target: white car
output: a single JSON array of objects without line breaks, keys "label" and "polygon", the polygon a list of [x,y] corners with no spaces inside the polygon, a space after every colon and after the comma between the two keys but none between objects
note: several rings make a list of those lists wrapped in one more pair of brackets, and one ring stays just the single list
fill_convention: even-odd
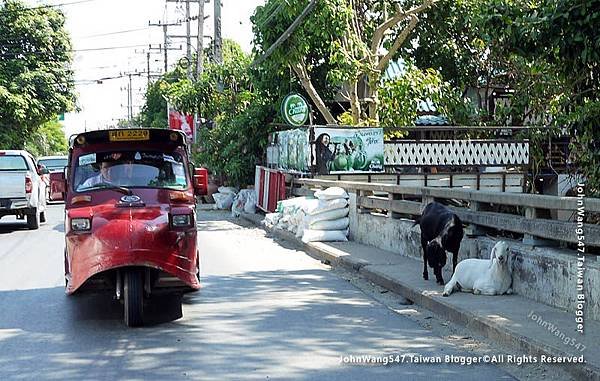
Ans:
[{"label": "white car", "polygon": [[40,222],[45,222],[46,200],[47,193],[46,184],[42,179],[42,175],[47,174],[48,170],[44,166],[39,167],[31,154],[26,151],[20,150],[0,150],[0,218],[9,215],[15,215],[19,219],[27,218],[27,224],[30,229],[38,229]]}]

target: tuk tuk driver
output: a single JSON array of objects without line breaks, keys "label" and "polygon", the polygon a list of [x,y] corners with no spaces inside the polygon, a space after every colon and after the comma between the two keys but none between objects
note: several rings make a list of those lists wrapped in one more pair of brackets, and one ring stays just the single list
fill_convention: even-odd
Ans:
[{"label": "tuk tuk driver", "polygon": [[100,170],[98,174],[87,179],[77,188],[80,189],[90,188],[102,183],[111,183],[111,175],[110,171],[111,163],[106,161],[102,161],[100,165]]}]

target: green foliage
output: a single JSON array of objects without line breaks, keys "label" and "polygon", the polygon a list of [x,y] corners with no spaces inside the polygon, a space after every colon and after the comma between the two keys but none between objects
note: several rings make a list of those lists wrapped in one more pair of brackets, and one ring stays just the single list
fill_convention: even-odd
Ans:
[{"label": "green foliage", "polygon": [[412,65],[408,65],[404,74],[399,78],[392,80],[385,81],[380,92],[381,108],[381,125],[385,127],[406,126],[413,126],[418,114],[418,106],[421,101],[431,101],[439,113],[448,117],[453,124],[463,124],[468,123],[468,106],[450,84],[444,81],[439,73],[433,69],[421,70]]},{"label": "green foliage", "polygon": [[[250,73],[251,57],[242,51],[238,44],[230,40],[223,40],[223,64],[206,63],[202,75],[196,80],[190,80],[182,76],[182,67],[177,68],[155,84],[147,93],[147,98],[144,110],[153,110],[151,103],[164,95],[175,108],[186,113],[197,113],[215,127],[202,126],[198,131],[198,143],[194,155],[195,164],[206,166],[210,171],[230,184],[240,186],[253,183],[255,165],[261,160],[270,130],[266,126],[271,122],[276,112],[273,101],[265,97],[253,88]],[[147,112],[157,119],[160,112]],[[154,102],[161,108],[160,102]]]},{"label": "green foliage", "polygon": [[168,124],[167,117],[167,111],[166,109],[167,105],[166,101],[163,97],[163,93],[161,86],[163,79],[150,84],[146,90],[145,97],[145,102],[138,116],[138,124],[143,127],[160,128],[166,128]]},{"label": "green foliage", "polygon": [[[327,100],[332,99],[338,89],[337,84],[332,82],[329,77],[335,65],[330,58],[332,51],[332,42],[338,39],[345,29],[344,13],[348,11],[347,0],[323,0],[318,2],[314,9],[280,47],[274,50],[268,58],[252,68],[252,80],[258,91],[266,97],[278,102],[291,92],[300,92],[309,99],[311,98],[291,71],[290,66],[300,62],[306,69],[312,84],[321,98]],[[254,54],[258,58],[264,54],[299,16],[306,6],[307,2],[293,2],[281,0],[267,0],[264,6],[258,6],[251,18],[254,34]],[[326,123],[319,113],[315,113],[315,123]]]},{"label": "green foliage", "polygon": [[244,111],[230,119],[224,119],[213,129],[200,129],[198,139],[201,152],[194,154],[196,164],[204,165],[217,175],[224,176],[231,185],[241,186],[254,183],[254,168],[263,158],[264,150],[268,142],[268,135],[270,131],[267,127],[276,111],[271,103],[255,97]]},{"label": "green foliage", "polygon": [[27,9],[19,0],[8,0],[0,5],[0,148],[22,148],[26,141],[30,140],[40,126],[60,113],[71,110],[74,104],[74,94],[73,73],[70,67],[72,60],[71,45],[69,37],[64,26],[65,20],[64,16],[60,11],[50,8]]},{"label": "green foliage", "polygon": [[[416,29],[416,43],[406,43],[402,53],[412,55],[419,68],[437,67],[444,79],[460,89],[471,87],[490,88],[495,86],[511,88],[512,92],[509,105],[496,109],[494,119],[483,117],[479,122],[483,123],[520,125],[529,117],[536,116],[548,129],[530,134],[534,169],[544,164],[545,159],[541,144],[556,135],[563,128],[573,137],[571,148],[574,167],[588,178],[588,191],[600,193],[600,175],[598,171],[598,156],[600,136],[600,27],[600,0],[557,1],[553,0],[538,0],[526,2],[511,0],[441,0]],[[486,106],[486,99],[482,99],[480,106]]]},{"label": "green foliage", "polygon": [[25,149],[35,156],[42,156],[66,154],[68,150],[68,144],[60,123],[56,120],[52,120],[41,125],[38,130],[29,137],[25,144]]}]

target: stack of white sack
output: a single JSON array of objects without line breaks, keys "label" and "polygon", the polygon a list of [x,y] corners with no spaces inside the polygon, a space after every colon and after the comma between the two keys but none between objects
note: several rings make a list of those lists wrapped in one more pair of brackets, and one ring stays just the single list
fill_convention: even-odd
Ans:
[{"label": "stack of white sack", "polygon": [[267,214],[262,223],[268,227],[283,230],[287,230],[295,233],[302,224],[306,211],[310,210],[318,205],[319,201],[318,199],[303,197],[299,197],[290,199],[279,201],[275,212]]},{"label": "stack of white sack", "polygon": [[303,221],[295,235],[299,237],[302,236],[302,241],[306,243],[311,242],[340,241],[347,241],[349,221],[348,195],[342,188],[336,187],[331,187],[324,190],[315,192],[318,202],[307,209]]},{"label": "stack of white sack", "polygon": [[256,206],[256,194],[254,189],[243,189],[235,196],[231,209],[233,217],[239,217],[243,211],[244,212],[254,214]]},{"label": "stack of white sack", "polygon": [[268,228],[272,228],[276,225],[277,225],[279,221],[281,218],[281,213],[274,212],[276,213],[270,213],[266,214],[264,220],[261,222]]},{"label": "stack of white sack", "polygon": [[223,186],[218,188],[218,193],[214,193],[213,196],[215,203],[214,209],[225,209],[227,210],[231,208],[234,200],[237,193],[237,189],[230,187],[225,187]]}]

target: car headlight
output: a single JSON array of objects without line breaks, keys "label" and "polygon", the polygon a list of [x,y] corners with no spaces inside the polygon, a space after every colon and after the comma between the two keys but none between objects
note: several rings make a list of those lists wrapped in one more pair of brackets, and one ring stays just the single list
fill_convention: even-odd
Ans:
[{"label": "car headlight", "polygon": [[74,231],[89,231],[91,228],[91,219],[87,218],[73,218],[71,221],[71,229]]},{"label": "car headlight", "polygon": [[173,215],[172,218],[172,226],[175,227],[188,227],[192,226],[192,222],[193,220],[191,215],[189,214],[184,214],[182,215]]}]

